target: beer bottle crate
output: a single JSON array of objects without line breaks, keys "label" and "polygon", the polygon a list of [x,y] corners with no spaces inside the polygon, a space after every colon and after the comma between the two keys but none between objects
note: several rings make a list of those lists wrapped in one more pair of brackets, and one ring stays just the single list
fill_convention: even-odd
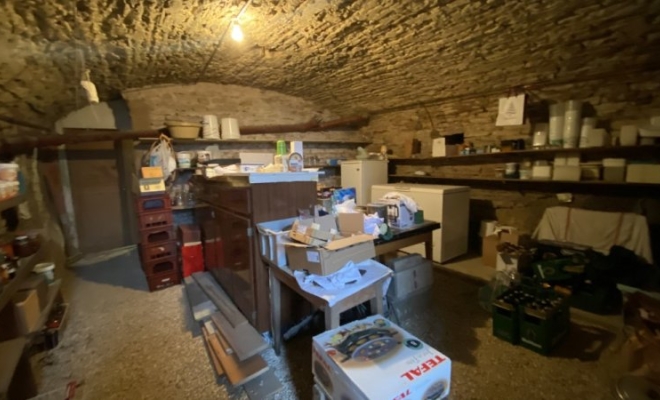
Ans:
[{"label": "beer bottle crate", "polygon": [[503,340],[516,345],[520,343],[520,320],[518,307],[504,302],[500,300],[495,300],[492,305],[493,335]]},{"label": "beer bottle crate", "polygon": [[520,344],[524,347],[543,355],[548,355],[568,332],[570,327],[570,310],[567,298],[563,298],[561,302],[550,310],[545,312],[541,312],[526,307],[520,310]]}]

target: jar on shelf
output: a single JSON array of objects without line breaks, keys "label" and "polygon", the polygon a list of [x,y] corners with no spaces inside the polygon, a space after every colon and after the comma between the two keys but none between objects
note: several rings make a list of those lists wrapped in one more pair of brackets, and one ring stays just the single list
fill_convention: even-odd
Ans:
[{"label": "jar on shelf", "polygon": [[32,247],[30,243],[29,237],[26,235],[22,235],[16,237],[13,242],[13,252],[16,257],[28,257],[33,254]]}]

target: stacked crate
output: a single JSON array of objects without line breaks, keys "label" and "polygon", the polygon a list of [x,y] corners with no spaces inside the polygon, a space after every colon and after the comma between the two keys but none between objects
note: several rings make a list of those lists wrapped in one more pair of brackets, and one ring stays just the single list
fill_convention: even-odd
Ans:
[{"label": "stacked crate", "polygon": [[141,243],[139,247],[142,267],[148,282],[149,290],[154,291],[166,288],[180,283],[180,274],[177,255],[177,246],[170,200],[166,194],[139,196],[137,205]]}]

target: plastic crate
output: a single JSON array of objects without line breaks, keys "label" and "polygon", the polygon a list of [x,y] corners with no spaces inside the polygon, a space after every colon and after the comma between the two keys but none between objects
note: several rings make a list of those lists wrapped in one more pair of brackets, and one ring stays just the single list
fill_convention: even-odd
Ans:
[{"label": "plastic crate", "polygon": [[520,342],[522,346],[543,355],[548,355],[552,350],[568,332],[570,327],[570,311],[567,299],[563,299],[560,304],[550,311],[544,313],[526,308],[520,312]]},{"label": "plastic crate", "polygon": [[520,320],[518,307],[496,300],[492,305],[493,331],[493,335],[503,340],[515,345],[520,343]]},{"label": "plastic crate", "polygon": [[259,237],[260,254],[274,264],[279,267],[287,265],[286,253],[284,243],[288,241],[288,236],[296,217],[256,224]]}]

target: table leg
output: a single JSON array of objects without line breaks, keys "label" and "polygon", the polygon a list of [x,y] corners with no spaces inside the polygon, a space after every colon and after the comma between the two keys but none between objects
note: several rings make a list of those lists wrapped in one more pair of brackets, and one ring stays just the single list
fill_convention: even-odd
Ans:
[{"label": "table leg", "polygon": [[371,299],[370,302],[371,310],[372,314],[377,314],[384,315],[383,292],[382,283],[377,283],[375,298]]},{"label": "table leg", "polygon": [[324,309],[325,319],[325,329],[330,330],[339,327],[340,319],[340,312],[332,307],[328,306]]},{"label": "table leg", "polygon": [[426,259],[433,261],[433,250],[432,235],[429,239],[424,242],[425,246],[425,255]]},{"label": "table leg", "polygon": [[282,341],[281,318],[281,284],[269,267],[270,292],[271,310],[271,333],[273,338],[274,350],[276,355],[280,355]]}]

